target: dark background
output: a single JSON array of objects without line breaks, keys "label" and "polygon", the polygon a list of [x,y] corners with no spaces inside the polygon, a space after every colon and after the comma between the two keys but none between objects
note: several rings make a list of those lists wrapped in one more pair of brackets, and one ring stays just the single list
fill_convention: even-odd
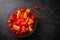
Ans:
[{"label": "dark background", "polygon": [[[58,40],[57,37],[58,39],[59,28],[58,27],[59,23],[58,25],[59,21],[58,16],[60,15],[58,15],[60,11],[59,10],[59,3],[60,1],[52,0],[0,0],[0,40]],[[35,15],[36,13],[38,24],[37,22],[37,27],[34,33],[28,37],[24,38],[20,38],[12,36],[8,30],[7,29],[6,20],[10,12],[14,9],[20,7],[24,7],[22,6],[26,7],[30,7],[36,12]],[[40,11],[35,10],[33,7],[34,5],[38,5],[40,7]]]}]

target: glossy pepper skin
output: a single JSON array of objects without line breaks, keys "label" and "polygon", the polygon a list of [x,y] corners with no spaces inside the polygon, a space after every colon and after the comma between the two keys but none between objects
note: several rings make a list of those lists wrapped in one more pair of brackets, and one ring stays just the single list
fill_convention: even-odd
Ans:
[{"label": "glossy pepper skin", "polygon": [[34,5],[34,9],[38,10],[39,8],[39,6],[38,5]]},{"label": "glossy pepper skin", "polygon": [[[32,27],[34,23],[35,17],[35,16],[32,12],[31,14],[31,9],[30,8],[26,8],[26,9],[22,7],[23,8],[20,8],[16,11],[12,12],[13,14],[9,17],[8,22],[8,26],[12,25],[11,26],[11,31],[16,34],[19,35],[17,34],[22,35],[27,33],[27,32],[31,33],[33,31],[33,27]],[[27,31],[27,29],[28,29],[28,30]]]}]

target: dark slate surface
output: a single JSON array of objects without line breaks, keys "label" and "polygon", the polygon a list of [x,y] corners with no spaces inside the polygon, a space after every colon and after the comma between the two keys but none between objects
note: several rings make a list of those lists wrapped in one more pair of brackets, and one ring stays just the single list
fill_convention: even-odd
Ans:
[{"label": "dark slate surface", "polygon": [[[57,1],[49,0],[38,0],[40,1],[36,0],[0,0],[0,40],[57,40],[57,35],[56,37],[57,33],[57,27],[56,27],[58,23],[57,18],[58,18],[56,13],[60,12],[59,11],[57,7],[58,6],[56,2]],[[9,31],[7,29],[6,20],[11,10],[16,9],[14,8],[22,7],[22,6],[26,7],[29,6],[30,7],[34,10],[37,17],[38,23],[37,24],[37,28],[35,32],[35,33],[28,37],[24,38],[17,38],[11,35]],[[37,11],[34,9],[33,9],[33,5],[35,5],[35,4],[39,5],[41,12]],[[58,11],[57,12],[57,10],[58,10]]]}]

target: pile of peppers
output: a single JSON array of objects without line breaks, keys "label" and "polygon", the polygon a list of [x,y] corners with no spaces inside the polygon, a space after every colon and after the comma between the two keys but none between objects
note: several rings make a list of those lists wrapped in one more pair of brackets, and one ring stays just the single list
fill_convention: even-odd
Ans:
[{"label": "pile of peppers", "polygon": [[11,14],[7,21],[8,27],[12,30],[10,31],[16,34],[22,35],[28,33],[29,31],[29,33],[33,32],[34,23],[35,17],[36,16],[32,13],[31,12],[31,8],[27,8],[21,7],[23,8],[19,8],[18,10],[12,12],[12,16]]}]

